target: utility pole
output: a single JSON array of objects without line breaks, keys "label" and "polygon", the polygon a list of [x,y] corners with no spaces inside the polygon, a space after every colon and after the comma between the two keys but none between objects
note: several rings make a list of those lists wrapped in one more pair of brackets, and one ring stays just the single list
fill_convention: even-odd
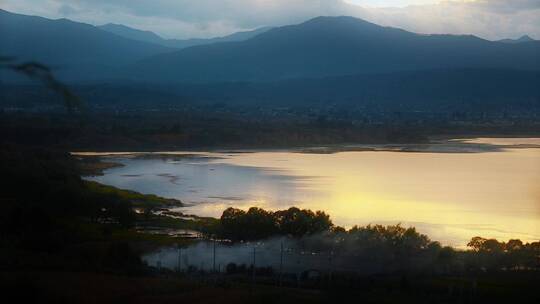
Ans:
[{"label": "utility pole", "polygon": [[332,259],[333,252],[331,251],[330,251],[328,259],[329,261],[329,287],[330,287],[332,279],[332,274],[333,270]]},{"label": "utility pole", "polygon": [[161,259],[162,261],[162,250],[160,250],[159,249],[158,258],[157,264],[158,272],[161,272],[162,263]]},{"label": "utility pole", "polygon": [[256,267],[256,247],[253,247],[253,260],[252,277],[252,288],[254,287],[255,283]]},{"label": "utility pole", "polygon": [[213,271],[215,274],[216,270],[216,241],[214,238],[213,243]]},{"label": "utility pole", "polygon": [[280,247],[280,262],[279,279],[279,286],[282,286],[282,282],[283,268],[283,242],[282,240]]},{"label": "utility pole", "polygon": [[181,268],[181,264],[182,250],[181,245],[178,245],[178,260],[177,265],[178,263],[177,268],[179,273],[180,273],[182,269]]}]

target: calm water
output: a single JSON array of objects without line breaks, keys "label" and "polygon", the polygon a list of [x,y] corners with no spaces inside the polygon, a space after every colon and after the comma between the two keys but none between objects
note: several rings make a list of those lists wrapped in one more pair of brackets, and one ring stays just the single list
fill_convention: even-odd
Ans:
[{"label": "calm water", "polygon": [[[294,206],[327,211],[336,224],[348,227],[372,223],[412,225],[435,240],[462,248],[471,237],[478,235],[502,239],[517,238],[530,241],[540,240],[540,139],[479,139],[426,146],[406,147],[409,152],[394,152],[400,147],[375,147],[378,151],[353,151],[322,154],[291,151],[261,151],[245,153],[216,152],[202,153],[188,153],[176,152],[160,157],[135,157],[131,155],[108,155],[126,166],[107,170],[105,175],[90,179],[118,187],[180,199],[190,206],[178,210],[188,213],[206,216],[219,216],[224,209],[230,206],[245,208],[256,206],[271,209],[280,209]],[[365,150],[366,147],[356,147],[352,150]]]}]

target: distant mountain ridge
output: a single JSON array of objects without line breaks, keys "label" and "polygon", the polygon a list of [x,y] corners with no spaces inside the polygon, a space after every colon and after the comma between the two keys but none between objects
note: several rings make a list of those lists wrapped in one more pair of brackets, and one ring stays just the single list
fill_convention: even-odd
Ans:
[{"label": "distant mountain ridge", "polygon": [[98,27],[101,29],[123,37],[144,42],[153,43],[172,48],[181,49],[193,46],[203,45],[207,44],[223,42],[242,41],[252,38],[271,29],[273,27],[264,27],[249,31],[244,31],[235,33],[225,36],[205,39],[203,38],[196,38],[181,40],[183,39],[165,39],[150,31],[145,31],[136,29],[119,24],[115,24],[110,23]]},{"label": "distant mountain ridge", "polygon": [[498,42],[507,43],[511,43],[509,44],[515,43],[532,42],[537,40],[532,39],[531,37],[527,35],[524,35],[517,39],[506,39],[498,40]]},{"label": "distant mountain ridge", "polygon": [[[17,56],[21,60],[35,60],[51,66],[57,76],[65,82],[91,84],[99,83],[120,84],[126,83],[175,87],[194,91],[194,96],[222,99],[256,100],[269,102],[324,99],[357,101],[367,99],[391,102],[419,100],[423,96],[441,99],[460,99],[460,89],[465,96],[496,99],[499,95],[510,101],[513,94],[523,99],[538,100],[538,91],[534,90],[540,69],[540,42],[505,43],[489,41],[470,35],[422,35],[395,28],[380,26],[354,17],[318,17],[300,24],[240,33],[220,38],[203,39],[205,44],[178,49],[161,45],[166,40],[149,31],[141,31],[117,24],[97,27],[64,19],[56,20],[10,13],[0,10],[0,56]],[[504,76],[522,79],[522,87],[515,81],[505,83]],[[9,78],[3,76],[5,71],[0,71],[0,83]],[[493,94],[488,94],[491,86],[496,86]],[[393,93],[376,93],[389,90]],[[120,94],[114,98],[126,98]],[[476,93],[479,87],[483,93]]]},{"label": "distant mountain ridge", "polygon": [[193,47],[175,52],[149,57],[131,66],[128,73],[134,80],[160,82],[268,81],[298,78],[315,78],[345,75],[383,73],[434,69],[485,68],[540,70],[540,42],[508,44],[489,41],[470,35],[465,36],[445,35],[422,35],[395,28],[383,27],[354,17],[319,17],[300,24],[275,28],[246,41],[222,43]]},{"label": "distant mountain ridge", "polygon": [[[50,19],[37,16],[31,16],[13,13],[0,9],[0,56],[13,57],[21,61],[36,61],[47,65],[54,69],[57,76],[68,81],[98,81],[114,79],[119,69],[150,56],[170,52],[193,45],[198,45],[228,41],[238,41],[247,39],[269,29],[263,28],[253,31],[236,33],[228,36],[210,39],[168,40],[162,38],[153,32],[137,30],[120,24],[108,24],[99,27],[66,19]],[[17,80],[23,80],[23,78],[3,70],[0,74],[0,81]]]},{"label": "distant mountain ridge", "polygon": [[102,30],[130,39],[149,43],[160,44],[164,39],[159,36],[153,32],[135,29],[121,24],[109,23],[104,25],[98,26]]},{"label": "distant mountain ridge", "polygon": [[16,57],[20,61],[37,61],[55,68],[58,74],[64,75],[66,79],[79,78],[102,78],[112,73],[122,66],[133,63],[143,58],[162,53],[171,52],[173,49],[158,45],[129,39],[101,30],[94,26],[65,19],[52,20],[47,18],[10,13],[4,10],[0,10],[0,56]]}]

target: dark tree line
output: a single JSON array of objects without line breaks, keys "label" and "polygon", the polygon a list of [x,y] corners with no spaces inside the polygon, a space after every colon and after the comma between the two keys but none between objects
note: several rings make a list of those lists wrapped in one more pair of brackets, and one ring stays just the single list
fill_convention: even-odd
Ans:
[{"label": "dark tree line", "polygon": [[234,240],[255,240],[262,239],[278,235],[284,235],[298,237],[320,233],[332,229],[334,226],[328,215],[321,211],[314,212],[310,210],[301,209],[294,207],[285,210],[273,212],[264,210],[260,208],[252,207],[247,212],[239,209],[229,208],[224,211],[220,219],[221,228],[218,233],[227,238]]},{"label": "dark tree line", "polygon": [[500,242],[494,239],[488,239],[480,237],[473,237],[467,246],[471,248],[469,260],[469,266],[474,268],[483,270],[506,269],[510,270],[537,269],[540,267],[540,241],[529,243],[524,243],[518,239],[512,239],[507,242]]},{"label": "dark tree line", "polygon": [[286,238],[288,245],[302,251],[323,253],[334,256],[334,266],[354,270],[387,273],[397,271],[426,271],[440,273],[452,273],[498,271],[539,270],[540,266],[540,242],[524,243],[520,240],[510,240],[506,242],[500,242],[494,239],[475,237],[468,243],[469,250],[458,250],[449,246],[443,246],[439,242],[430,240],[428,236],[420,233],[413,227],[370,225],[362,227],[355,226],[348,230],[333,224],[329,216],[321,211],[303,210],[295,207],[274,212],[254,207],[246,211],[233,208],[229,208],[223,212],[218,224],[211,233],[215,236],[227,238],[234,241],[251,241],[268,239],[279,236]]}]

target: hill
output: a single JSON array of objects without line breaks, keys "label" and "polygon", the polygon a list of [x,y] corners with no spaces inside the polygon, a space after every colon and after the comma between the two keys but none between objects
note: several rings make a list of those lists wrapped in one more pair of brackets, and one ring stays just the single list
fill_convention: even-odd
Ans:
[{"label": "hill", "polygon": [[171,51],[171,49],[162,46],[129,39],[104,31],[92,25],[75,22],[65,19],[52,20],[45,18],[11,13],[0,9],[0,55],[14,57],[22,61],[37,61],[49,65],[57,70],[59,74],[69,79],[92,78],[102,78],[116,68],[132,63],[146,57]]},{"label": "hill", "polygon": [[97,27],[103,30],[117,35],[126,38],[139,41],[156,44],[160,44],[165,40],[158,35],[153,32],[136,29],[121,24],[110,23],[103,25]]},{"label": "hill", "polygon": [[252,38],[271,29],[270,27],[264,27],[249,31],[238,32],[227,36],[204,39],[200,38],[186,39],[165,39],[150,31],[145,31],[136,29],[122,25],[109,23],[98,27],[104,30],[130,39],[151,43],[158,44],[167,47],[178,49],[183,49],[188,47],[222,42],[243,41]]},{"label": "hill", "polygon": [[525,35],[517,39],[503,39],[498,41],[498,42],[507,43],[517,43],[530,42],[537,41],[528,36],[529,35]]},{"label": "hill", "polygon": [[246,41],[222,43],[193,47],[144,59],[131,67],[126,74],[133,79],[148,81],[190,82],[243,81],[263,81],[296,78],[311,78],[343,75],[385,73],[433,69],[462,68],[505,68],[535,70],[540,69],[540,42],[509,44],[488,41],[474,36],[432,35],[421,35],[394,28],[384,27],[351,17],[319,17],[301,24],[275,28]]}]

